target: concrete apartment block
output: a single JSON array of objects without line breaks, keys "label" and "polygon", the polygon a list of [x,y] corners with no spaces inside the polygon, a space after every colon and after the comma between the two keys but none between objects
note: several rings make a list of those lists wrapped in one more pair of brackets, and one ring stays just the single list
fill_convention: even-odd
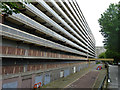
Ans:
[{"label": "concrete apartment block", "polygon": [[[19,1],[21,2],[16,2],[19,7],[19,9],[20,13],[16,14],[14,13],[11,15],[2,15],[2,20],[0,24],[1,30],[0,29],[0,33],[2,36],[2,45],[0,45],[0,50],[2,50],[2,52],[0,52],[0,58],[2,58],[2,73],[3,77],[2,81],[2,88],[33,88],[35,83],[39,82],[43,85],[45,85],[52,81],[53,81],[59,78],[65,77],[71,74],[71,73],[75,73],[88,66],[87,58],[94,58],[96,54],[95,53],[95,41],[94,37],[80,8],[76,1],[77,0],[66,0],[64,3],[63,0],[58,0],[57,2],[54,0],[49,0],[49,2],[46,0],[34,0],[34,2],[26,3]],[[23,3],[25,7],[21,7],[20,4]],[[91,62],[91,65],[95,64],[95,62]]]}]

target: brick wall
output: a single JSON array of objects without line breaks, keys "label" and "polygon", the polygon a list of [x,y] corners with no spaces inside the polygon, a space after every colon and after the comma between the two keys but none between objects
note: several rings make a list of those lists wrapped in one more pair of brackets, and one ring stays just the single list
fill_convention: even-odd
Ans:
[{"label": "brick wall", "polygon": [[85,59],[87,58],[72,55],[68,55],[59,53],[57,53],[50,51],[52,52],[48,51],[36,50],[29,49],[25,49],[12,47],[4,46],[0,46],[1,50],[2,48],[2,52],[0,52],[0,54],[7,55],[13,55],[18,56],[16,55],[21,56],[28,56],[41,57],[45,57],[58,58],[66,58],[79,59]]}]

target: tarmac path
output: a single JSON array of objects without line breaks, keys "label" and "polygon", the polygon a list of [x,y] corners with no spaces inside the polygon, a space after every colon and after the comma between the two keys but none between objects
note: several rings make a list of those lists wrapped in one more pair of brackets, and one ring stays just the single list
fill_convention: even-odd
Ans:
[{"label": "tarmac path", "polygon": [[96,80],[99,73],[98,71],[91,71],[89,72],[77,80],[67,87],[68,88],[92,88]]}]

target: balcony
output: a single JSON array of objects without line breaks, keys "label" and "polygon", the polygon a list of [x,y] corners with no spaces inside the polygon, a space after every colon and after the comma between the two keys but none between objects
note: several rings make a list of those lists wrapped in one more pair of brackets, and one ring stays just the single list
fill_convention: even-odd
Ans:
[{"label": "balcony", "polygon": [[41,32],[56,39],[66,43],[67,44],[68,44],[76,48],[85,52],[86,52],[88,51],[74,43],[60,35],[46,27],[37,22],[22,14],[13,14],[12,16],[8,16],[11,18],[17,21],[18,22],[19,22],[26,25],[39,31],[40,32]]},{"label": "balcony", "polygon": [[[79,29],[75,26],[75,24],[70,20],[69,17],[63,12],[63,10],[56,4],[56,2],[52,1],[47,3],[50,4],[52,8],[52,6],[54,6],[54,11],[56,11],[56,13],[59,13],[61,15],[62,18],[65,18],[65,20],[68,20],[66,22],[70,24],[74,27],[75,30],[78,30],[75,32],[72,28],[73,33],[76,33],[78,35],[77,33],[79,33],[79,39],[84,42],[84,44],[83,43],[80,44],[86,48],[85,44],[88,43],[85,40],[87,40],[87,39],[84,39],[81,37],[82,36],[84,37],[84,35],[79,31]],[[48,7],[50,8],[48,5],[41,4],[41,5],[44,5],[45,8],[46,8],[47,11]],[[51,14],[53,14],[51,11],[52,11],[52,9],[49,9],[48,12],[50,12]],[[56,15],[54,15],[57,18],[57,16]],[[59,21],[62,21],[62,20],[59,20]],[[52,3],[53,5],[51,5]],[[45,6],[48,6],[48,7]],[[76,32],[78,32],[76,33]],[[50,4],[51,3],[51,4]],[[71,13],[70,14],[71,14]]]},{"label": "balcony", "polygon": [[[64,14],[64,12],[61,10],[59,6],[57,6],[57,4],[53,1],[47,3],[52,3],[54,7],[56,7],[57,10],[56,10],[56,12],[46,3],[42,0],[40,2],[38,2],[41,6],[37,6],[39,9],[42,5],[48,12],[47,14],[49,13],[54,16],[54,19],[56,19],[57,22],[61,23],[67,27],[67,29],[69,29],[72,32],[72,34],[74,34],[76,37],[86,43],[84,39],[79,36],[82,35],[83,36],[82,33],[78,30],[78,28],[75,29],[80,33],[80,35],[78,35],[78,33],[75,32],[59,15],[58,13],[60,12],[60,14],[62,14],[63,15],[64,14],[65,19],[68,19],[70,23],[72,23],[71,25],[74,25],[75,28],[75,25],[71,22],[71,20],[66,16],[66,14]],[[80,44],[83,45],[84,47],[86,47],[84,44]],[[60,11],[58,12],[58,11]],[[56,12],[57,12],[57,13]]]},{"label": "balcony", "polygon": [[[64,11],[66,11],[66,12],[63,12],[60,10],[61,9],[56,7],[56,12],[58,12],[58,13],[61,12],[61,14],[63,14],[63,16],[65,16],[65,14],[64,13],[66,13],[67,16],[70,16],[71,18],[70,18],[73,22],[76,23],[80,30],[83,30],[84,29],[85,30],[85,28],[82,28],[86,26],[82,26],[82,27],[78,23],[73,16],[67,8],[63,3],[61,0],[59,0],[59,2],[57,2],[59,6],[62,6],[64,8]],[[88,37],[88,32],[85,31],[83,31],[84,35],[78,30],[78,28],[76,28],[77,31],[80,35],[82,35],[83,38],[87,41],[88,38],[90,38],[90,37]],[[73,12],[72,8],[70,7]],[[84,41],[83,39],[81,40]],[[72,24],[73,26],[74,24]],[[86,34],[84,32],[86,32]],[[87,39],[86,37],[88,37]],[[84,42],[85,44],[87,44]],[[67,17],[66,18],[67,19]],[[82,25],[82,23],[81,24]],[[85,37],[85,36],[87,36]],[[55,6],[55,5],[54,6]],[[58,12],[59,11],[59,12]],[[77,17],[77,16],[76,16]],[[90,42],[89,43],[90,43]]]},{"label": "balcony", "polygon": [[[25,4],[26,6],[27,11],[28,9],[27,13],[29,11],[34,14],[38,17],[41,18],[50,25],[55,27],[57,30],[58,31],[59,31],[64,34],[64,35],[69,37],[70,38],[74,41],[76,41],[76,43],[78,43],[86,48],[87,48],[85,45],[73,36],[63,28],[51,19],[39,10],[31,4]],[[51,13],[54,14],[55,17],[58,15],[53,11],[50,10]],[[78,35],[77,35],[77,36],[81,37]],[[39,2],[40,3],[43,1]],[[47,8],[49,9],[48,6]],[[65,22],[64,23],[66,26]],[[81,39],[84,41],[82,38]],[[47,6],[46,4],[45,6]],[[42,5],[43,5],[43,4],[42,3]],[[57,18],[58,18],[58,17],[57,16]],[[60,18],[60,17],[59,16],[59,18]],[[63,21],[63,20],[62,19],[62,21]],[[67,24],[67,26],[68,26],[68,25]],[[73,29],[73,31],[74,31],[74,30]]]},{"label": "balcony", "polygon": [[[84,25],[80,20],[76,14],[72,7],[68,1],[64,2],[66,3],[68,7],[71,11],[75,17],[73,18],[77,18],[75,19],[79,21],[77,23],[81,24],[78,26],[82,26],[83,29],[81,29],[85,36],[86,34],[84,33],[87,32]],[[83,37],[85,38],[84,35]],[[88,36],[86,36],[86,37],[87,37]]]},{"label": "balcony", "polygon": [[0,26],[2,26],[2,32],[3,36],[9,37],[9,38],[17,40],[23,41],[27,43],[32,43],[38,45],[47,47],[59,50],[72,53],[81,55],[86,56],[88,56],[84,53],[73,49],[67,47],[53,42],[42,38],[36,36],[25,32],[19,30],[8,26],[6,25],[1,24]]}]

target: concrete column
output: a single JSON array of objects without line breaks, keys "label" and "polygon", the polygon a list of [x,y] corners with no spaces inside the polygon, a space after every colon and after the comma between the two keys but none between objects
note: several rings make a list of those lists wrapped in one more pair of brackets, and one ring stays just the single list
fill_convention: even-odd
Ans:
[{"label": "concrete column", "polygon": [[32,77],[32,87],[34,87],[35,81],[35,74],[33,74]]},{"label": "concrete column", "polygon": [[19,75],[18,80],[18,88],[22,88],[22,79],[21,75]]}]

